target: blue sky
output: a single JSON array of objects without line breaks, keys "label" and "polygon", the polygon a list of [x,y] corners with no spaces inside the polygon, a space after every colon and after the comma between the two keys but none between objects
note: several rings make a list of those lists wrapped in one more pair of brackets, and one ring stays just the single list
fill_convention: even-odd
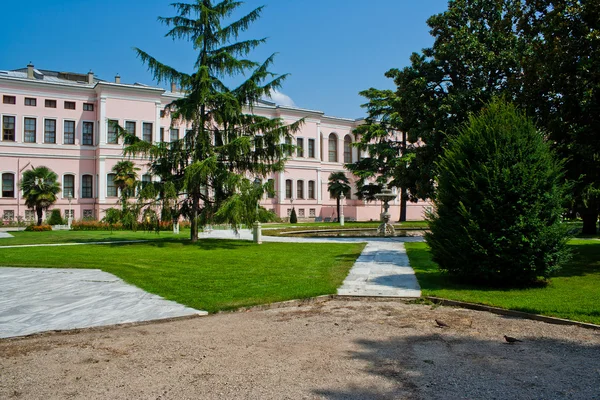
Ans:
[{"label": "blue sky", "polygon": [[[328,115],[351,118],[363,117],[364,113],[360,106],[365,101],[357,92],[371,87],[392,89],[393,83],[383,75],[388,69],[406,67],[411,53],[432,45],[433,41],[426,23],[427,17],[445,11],[448,0],[374,0],[370,1],[348,0],[247,0],[241,11],[248,11],[260,5],[267,5],[261,18],[251,28],[246,37],[268,37],[269,41],[254,52],[250,58],[261,62],[273,52],[278,52],[272,71],[291,74],[281,91],[300,107],[324,111]],[[0,43],[0,69],[14,69],[24,67],[31,60],[37,68],[63,71],[86,72],[92,69],[99,78],[109,80],[119,73],[125,83],[140,82],[153,85],[152,76],[131,49],[138,46],[163,62],[181,70],[190,71],[195,57],[190,45],[165,38],[166,27],[157,22],[157,16],[172,16],[171,1],[159,0],[62,0],[58,2],[31,0],[25,3],[11,2],[3,5],[2,39]]]}]

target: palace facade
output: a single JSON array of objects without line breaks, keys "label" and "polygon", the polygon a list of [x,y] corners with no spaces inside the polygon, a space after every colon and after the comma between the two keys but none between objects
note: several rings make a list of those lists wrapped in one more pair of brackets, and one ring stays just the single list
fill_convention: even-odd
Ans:
[{"label": "palace facade", "polygon": [[[111,82],[99,79],[90,71],[86,74],[40,70],[29,64],[26,68],[7,71],[0,70],[0,119],[2,123],[0,142],[0,173],[2,189],[0,195],[0,217],[4,223],[18,219],[33,220],[33,211],[27,209],[19,189],[20,180],[24,170],[44,165],[56,172],[60,180],[62,191],[53,208],[59,208],[63,216],[70,215],[74,218],[103,218],[105,210],[116,205],[118,200],[111,170],[116,163],[123,159],[122,146],[110,122],[114,121],[143,140],[154,142],[175,140],[182,137],[186,128],[175,123],[163,111],[165,106],[182,95],[172,86],[171,91],[138,83],[130,84],[122,83],[119,75]],[[328,116],[323,112],[279,105],[265,101],[254,107],[253,111],[261,115],[281,118],[288,124],[305,117],[305,123],[295,135],[297,150],[287,163],[285,171],[272,176],[277,195],[262,201],[264,207],[285,218],[294,206],[300,220],[337,220],[335,199],[330,198],[327,188],[328,178],[332,172],[345,171],[351,181],[356,181],[349,172],[344,170],[344,164],[356,161],[362,155],[352,145],[354,138],[352,132],[362,121]],[[354,186],[351,196],[344,200],[343,212],[346,220],[378,220],[382,205],[378,202],[367,203],[356,198]],[[427,203],[408,203],[407,216],[408,220],[421,220]],[[142,181],[153,181],[143,160],[137,160]],[[398,219],[400,202],[397,198],[390,209],[394,219]]]}]

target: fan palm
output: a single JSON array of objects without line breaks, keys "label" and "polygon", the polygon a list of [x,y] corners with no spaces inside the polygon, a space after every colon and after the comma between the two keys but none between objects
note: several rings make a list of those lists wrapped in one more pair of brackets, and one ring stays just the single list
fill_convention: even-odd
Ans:
[{"label": "fan palm", "polygon": [[56,173],[44,166],[25,171],[20,185],[25,201],[27,207],[36,211],[38,226],[42,224],[42,214],[44,210],[48,210],[50,206],[56,202],[57,196],[61,189],[60,183],[57,182],[58,177]]},{"label": "fan palm", "polygon": [[330,196],[336,199],[337,209],[337,214],[339,219],[340,213],[340,208],[341,196],[343,195],[347,197],[350,195],[351,191],[350,182],[344,172],[341,171],[332,173],[329,177],[328,184],[328,189]]},{"label": "fan palm", "polygon": [[136,182],[138,177],[137,172],[140,168],[135,167],[134,162],[122,160],[113,166],[112,171],[115,174],[114,179],[115,186],[119,189],[123,210],[126,208],[128,198],[134,195]]}]

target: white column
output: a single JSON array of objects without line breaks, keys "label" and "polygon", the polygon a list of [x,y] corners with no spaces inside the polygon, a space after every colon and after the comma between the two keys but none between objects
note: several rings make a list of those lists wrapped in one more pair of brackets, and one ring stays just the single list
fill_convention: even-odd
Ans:
[{"label": "white column", "polygon": [[162,105],[160,101],[156,101],[155,106],[155,120],[154,127],[153,142],[159,142],[160,140],[160,131],[161,123],[160,112],[162,108]]},{"label": "white column", "polygon": [[316,146],[315,153],[316,151],[315,158],[318,160],[322,161],[321,156],[321,131],[320,124],[321,123],[317,122],[317,137],[315,140]]},{"label": "white column", "polygon": [[278,194],[279,204],[284,204],[285,198],[286,200],[285,193],[285,188],[286,190],[285,183],[285,174],[283,171],[279,173],[279,189]]},{"label": "white column", "polygon": [[100,99],[99,122],[99,144],[104,146],[107,142],[107,129],[106,106],[106,97],[102,96]]},{"label": "white column", "polygon": [[100,203],[104,203],[106,199],[106,174],[105,157],[101,156],[99,158],[99,169],[97,181],[98,183],[98,191],[97,191]]},{"label": "white column", "polygon": [[319,167],[316,172],[317,174],[316,180],[317,190],[317,196],[318,204],[322,204],[322,189],[321,168]]}]

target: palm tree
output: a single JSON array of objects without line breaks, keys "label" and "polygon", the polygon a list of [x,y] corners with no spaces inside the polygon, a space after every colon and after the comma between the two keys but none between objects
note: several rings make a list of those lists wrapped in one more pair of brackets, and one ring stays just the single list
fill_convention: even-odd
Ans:
[{"label": "palm tree", "polygon": [[58,178],[57,174],[45,166],[41,166],[24,172],[20,185],[25,201],[27,207],[35,210],[38,218],[37,223],[38,226],[42,224],[42,214],[43,210],[48,210],[50,206],[56,202],[57,198],[57,194],[61,191],[61,187],[57,180]]},{"label": "palm tree", "polygon": [[133,162],[123,160],[113,166],[112,171],[115,174],[114,179],[115,187],[119,188],[123,211],[125,211],[127,203],[127,200],[135,194],[135,187],[138,176],[137,173],[140,169],[136,167]]},{"label": "palm tree", "polygon": [[349,180],[346,176],[344,172],[341,171],[332,173],[329,177],[328,184],[328,190],[331,197],[336,198],[337,208],[337,214],[339,219],[340,213],[340,202],[342,194],[347,197],[349,197],[351,189]]}]

